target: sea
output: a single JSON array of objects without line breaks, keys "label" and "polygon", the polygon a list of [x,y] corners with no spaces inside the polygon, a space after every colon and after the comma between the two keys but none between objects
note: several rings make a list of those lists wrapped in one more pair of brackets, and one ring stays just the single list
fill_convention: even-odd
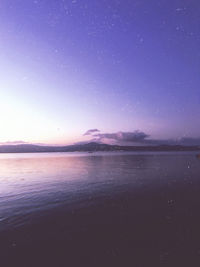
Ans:
[{"label": "sea", "polygon": [[196,156],[199,152],[106,152],[82,153],[74,152],[72,153],[38,153],[0,154],[0,259],[2,267],[19,266],[43,266],[95,267],[130,266],[134,267],[153,266],[200,266],[200,159]]}]

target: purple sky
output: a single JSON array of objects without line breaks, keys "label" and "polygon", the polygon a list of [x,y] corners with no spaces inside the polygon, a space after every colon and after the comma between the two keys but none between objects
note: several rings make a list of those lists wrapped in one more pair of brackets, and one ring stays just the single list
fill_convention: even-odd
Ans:
[{"label": "purple sky", "polygon": [[99,129],[102,133],[131,132],[138,130],[143,132],[152,139],[163,139],[189,137],[200,138],[200,16],[200,2],[196,0],[158,0],[99,0],[0,0],[0,92],[1,129],[0,142],[21,140],[28,142],[59,144],[66,144],[86,140],[87,136],[82,136],[88,129]]}]

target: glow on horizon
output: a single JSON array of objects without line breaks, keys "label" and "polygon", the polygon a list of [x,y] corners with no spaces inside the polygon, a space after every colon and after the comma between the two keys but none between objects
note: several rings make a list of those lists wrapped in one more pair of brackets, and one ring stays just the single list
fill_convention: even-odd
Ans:
[{"label": "glow on horizon", "polygon": [[[195,26],[199,18],[193,13],[195,5],[181,13],[169,3],[158,5],[143,0],[141,5],[136,5],[130,1],[111,1],[109,5],[104,1],[24,1],[10,1],[2,0],[0,14],[0,129],[0,142],[14,141],[19,140],[30,143],[67,144],[87,140],[81,135],[89,129],[97,128],[106,133],[141,130],[152,137],[162,139],[200,136],[199,115],[199,82],[200,82],[198,57],[199,51],[199,28]],[[131,14],[135,14],[134,20]],[[167,14],[165,18],[163,11]]]},{"label": "glow on horizon", "polygon": [[[21,141],[29,143],[39,143],[60,145],[71,144],[88,139],[82,136],[83,133],[94,125],[99,128],[106,131],[118,131],[119,127],[118,123],[120,117],[123,117],[123,113],[117,115],[120,111],[117,102],[113,108],[114,113],[108,117],[97,108],[98,102],[98,96],[95,98],[98,88],[103,87],[99,84],[95,84],[92,78],[79,73],[80,77],[77,82],[77,76],[73,77],[72,75],[66,80],[62,78],[63,73],[60,72],[54,76],[47,78],[41,76],[46,72],[38,66],[32,66],[30,70],[21,63],[17,65],[10,60],[0,56],[1,62],[5,63],[4,68],[0,74],[0,88],[4,88],[0,93],[1,132],[0,139],[0,143],[9,142]],[[134,118],[135,127],[150,126],[143,119],[145,118]],[[96,88],[94,96],[85,96],[83,89],[87,86],[87,89],[90,90],[91,84]],[[110,112],[110,102],[104,99],[104,111]],[[129,128],[129,119],[123,119],[124,129],[131,130],[136,130]],[[63,93],[60,87],[71,88]],[[64,103],[63,98],[66,98],[66,104]],[[76,97],[80,94],[80,98]]]}]

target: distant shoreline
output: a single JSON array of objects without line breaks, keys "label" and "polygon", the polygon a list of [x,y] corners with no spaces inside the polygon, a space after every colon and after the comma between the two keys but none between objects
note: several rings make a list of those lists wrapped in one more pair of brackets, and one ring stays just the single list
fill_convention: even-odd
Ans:
[{"label": "distant shoreline", "polygon": [[42,153],[65,152],[86,152],[90,153],[97,152],[168,152],[195,151],[197,152],[200,151],[200,146],[191,146],[173,145],[169,145],[147,146],[124,146],[114,145],[102,144],[92,142],[90,143],[77,145],[61,146],[45,146],[29,144],[9,145],[1,145],[0,148],[0,153]]}]

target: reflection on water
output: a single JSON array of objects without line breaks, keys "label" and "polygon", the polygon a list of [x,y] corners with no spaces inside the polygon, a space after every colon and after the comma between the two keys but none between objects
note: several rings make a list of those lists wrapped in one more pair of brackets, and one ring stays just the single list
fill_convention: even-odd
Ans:
[{"label": "reflection on water", "polygon": [[83,203],[86,198],[91,205],[98,196],[110,197],[110,195],[133,190],[133,188],[145,187],[149,188],[176,183],[180,180],[189,183],[193,180],[197,179],[200,171],[200,163],[195,157],[195,153],[148,153],[144,154],[124,153],[95,153],[91,154],[85,153],[46,153],[42,154],[2,154],[0,157],[0,223],[5,222],[0,226],[15,224],[17,217],[21,224],[25,222],[25,215],[38,211],[49,209],[65,204],[70,205],[78,201]]}]

